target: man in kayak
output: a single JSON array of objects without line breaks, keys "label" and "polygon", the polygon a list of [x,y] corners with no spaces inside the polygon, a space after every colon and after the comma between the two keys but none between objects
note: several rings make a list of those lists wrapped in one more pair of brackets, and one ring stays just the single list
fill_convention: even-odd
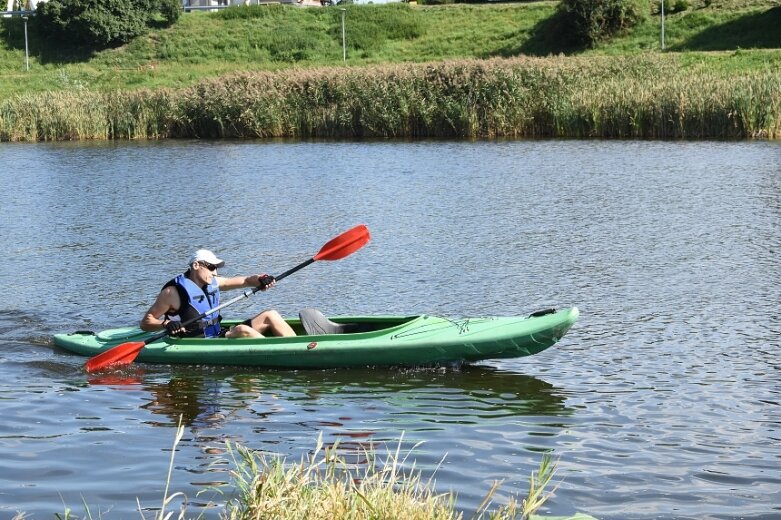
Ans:
[{"label": "man in kayak", "polygon": [[[229,338],[275,336],[295,336],[295,332],[276,310],[266,310],[251,319],[229,329],[222,328],[220,324],[221,318],[218,312],[214,314],[208,314],[185,329],[181,324],[219,306],[221,291],[261,286],[263,291],[274,284],[274,279],[264,274],[229,278],[217,276],[217,269],[224,266],[224,262],[209,250],[201,249],[194,253],[190,259],[188,270],[166,283],[154,302],[140,322],[141,329],[149,332],[166,329],[169,335],[193,337],[224,337]],[[175,320],[170,317],[180,318]]]}]

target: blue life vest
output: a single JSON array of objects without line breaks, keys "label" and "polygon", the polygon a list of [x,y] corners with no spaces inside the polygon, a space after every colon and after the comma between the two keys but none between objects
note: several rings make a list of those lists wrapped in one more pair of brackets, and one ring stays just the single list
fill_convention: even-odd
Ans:
[{"label": "blue life vest", "polygon": [[[167,283],[164,287],[175,286],[181,299],[181,306],[178,312],[172,315],[178,316],[183,323],[203,314],[220,305],[220,293],[218,281],[215,277],[210,284],[202,288],[192,281],[185,273],[178,276]],[[187,328],[189,332],[193,332],[197,335],[203,334],[204,337],[218,337],[221,331],[219,310],[215,313],[208,314]]]}]

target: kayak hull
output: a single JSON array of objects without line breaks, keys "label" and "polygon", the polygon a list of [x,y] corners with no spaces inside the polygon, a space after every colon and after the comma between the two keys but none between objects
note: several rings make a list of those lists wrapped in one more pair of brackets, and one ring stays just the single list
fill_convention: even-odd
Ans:
[{"label": "kayak hull", "polygon": [[[579,313],[576,306],[539,316],[450,319],[426,315],[413,317],[355,317],[333,318],[337,323],[356,323],[372,331],[344,334],[305,335],[298,319],[287,320],[301,336],[285,338],[276,337],[227,339],[223,338],[180,338],[166,337],[143,348],[137,358],[138,363],[233,365],[284,368],[328,368],[370,366],[412,366],[474,362],[489,359],[514,358],[536,354],[557,343],[577,320]],[[132,326],[95,333],[85,331],[53,336],[55,345],[79,355],[92,357],[122,343],[141,341],[152,335]]]}]

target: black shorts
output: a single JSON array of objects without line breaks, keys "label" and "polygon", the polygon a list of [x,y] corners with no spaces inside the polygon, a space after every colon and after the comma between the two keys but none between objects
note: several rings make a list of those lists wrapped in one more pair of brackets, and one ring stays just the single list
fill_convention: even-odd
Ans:
[{"label": "black shorts", "polygon": [[[231,328],[228,328],[222,327],[218,337],[224,338],[226,334],[230,329]],[[240,323],[242,325],[246,325],[251,327],[251,319],[247,319]]]}]

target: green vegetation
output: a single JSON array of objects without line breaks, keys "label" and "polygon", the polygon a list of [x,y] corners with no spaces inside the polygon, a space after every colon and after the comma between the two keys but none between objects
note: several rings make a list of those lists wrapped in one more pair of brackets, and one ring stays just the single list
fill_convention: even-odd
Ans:
[{"label": "green vegetation", "polygon": [[158,23],[162,26],[169,26],[178,19],[180,12],[178,0],[137,0],[130,2],[123,0],[102,0],[98,2],[91,0],[52,0],[45,3],[39,4],[37,9],[36,26],[41,34],[63,42],[83,44],[95,48],[103,48],[128,43],[138,36],[146,33],[151,25]]},{"label": "green vegetation", "polygon": [[561,37],[568,36],[576,44],[594,47],[598,42],[607,40],[616,35],[628,32],[632,28],[640,24],[648,17],[649,5],[647,0],[562,0],[556,16],[561,18],[562,29],[559,33]]},{"label": "green vegetation", "polygon": [[[779,137],[781,120],[778,79],[781,62],[781,7],[778,0],[693,0],[665,17],[666,51],[660,51],[660,18],[650,12],[632,28],[624,27],[614,38],[597,38],[590,47],[577,45],[557,14],[559,2],[548,1],[519,4],[416,6],[406,4],[346,6],[347,62],[342,62],[340,9],[269,5],[231,8],[214,13],[185,13],[174,26],[154,30],[119,48],[99,52],[42,40],[30,19],[31,71],[24,71],[23,22],[18,18],[0,19],[4,38],[0,40],[0,140],[65,139],[288,136],[293,137],[427,136],[488,137],[511,136],[697,137]],[[542,58],[514,58],[523,54]]]},{"label": "green vegetation", "polygon": [[[400,451],[401,441],[394,452],[388,452],[382,460],[373,449],[355,455],[356,462],[350,462],[338,455],[338,445],[325,447],[320,435],[314,452],[297,463],[287,463],[282,457],[253,451],[244,447],[227,444],[231,479],[229,486],[233,490],[221,515],[226,520],[282,519],[317,520],[328,519],[339,520],[392,519],[419,520],[462,520],[463,514],[455,511],[455,496],[451,493],[435,494],[433,481],[422,482],[420,473],[408,459],[418,444],[405,456]],[[538,471],[532,473],[527,496],[520,500],[513,495],[506,504],[492,509],[493,496],[501,485],[496,481],[473,516],[473,520],[545,520],[534,514],[554,492],[548,490],[556,470],[556,463],[546,454],[542,458]],[[171,477],[177,446],[184,434],[184,427],[179,424],[171,453],[168,475],[160,509],[155,513],[154,520],[183,519],[194,517],[187,504],[187,497],[180,493],[169,493]],[[81,518],[67,506],[63,514],[54,515],[60,520],[77,520]],[[590,516],[577,514],[566,520],[595,520]],[[103,518],[102,514],[94,516],[85,502],[86,518]],[[25,515],[19,512],[12,520],[24,520]],[[174,502],[182,502],[179,511],[174,510]]]},{"label": "green vegetation", "polygon": [[[432,481],[422,482],[419,471],[404,458],[398,449],[380,461],[374,452],[360,454],[361,463],[350,463],[337,455],[337,447],[325,448],[320,437],[314,454],[296,464],[287,464],[282,459],[261,454],[239,447],[234,453],[232,477],[239,494],[228,506],[226,520],[246,520],[264,518],[295,518],[303,520],[337,519],[342,520],[387,519],[424,520],[459,520],[464,516],[454,510],[455,497],[451,494],[435,494]],[[496,481],[473,517],[477,520],[523,520],[531,517],[553,493],[546,491],[555,473],[555,464],[549,455],[544,455],[537,474],[532,473],[528,495],[522,500],[512,497],[507,504],[493,509],[488,509],[500,484]],[[591,518],[580,515],[572,518]]]},{"label": "green vegetation", "polygon": [[[31,71],[25,72],[23,23],[19,17],[0,19],[0,100],[14,94],[83,87],[92,90],[135,89],[191,85],[204,78],[235,72],[284,69],[293,66],[307,68],[342,65],[340,10],[276,5],[262,6],[236,7],[215,13],[194,12],[185,14],[172,27],[154,30],[123,47],[97,52],[43,40],[37,32],[35,16],[29,20]],[[617,38],[599,43],[594,49],[586,50],[569,47],[548,27],[559,2],[544,1],[525,4],[422,6],[400,4],[384,6],[347,6],[346,21],[349,66],[517,56],[521,54],[541,56],[563,52],[587,55],[640,53],[659,50],[659,17],[649,18],[633,30]],[[755,48],[768,49],[757,56],[747,52],[729,58],[729,68],[753,70],[767,60],[768,67],[781,64],[781,7],[771,0],[754,0],[744,5],[724,0],[713,0],[709,7],[696,6],[666,18],[667,48],[684,51],[730,50]],[[698,52],[697,60],[725,62],[725,57]]]},{"label": "green vegetation", "polygon": [[335,68],[237,74],[200,82],[189,89],[115,92],[84,91],[21,95],[0,104],[0,140],[198,137],[202,138],[313,137],[457,137],[461,138],[510,137],[702,138],[781,137],[781,71],[712,74],[707,68],[683,67],[671,56],[642,56],[632,57],[574,57],[498,59],[351,68]]},{"label": "green vegetation", "polygon": [[419,474],[404,470],[397,452],[392,460],[378,466],[374,454],[367,454],[365,465],[349,464],[338,456],[335,449],[324,448],[320,439],[313,455],[296,464],[287,464],[280,458],[256,453],[241,447],[236,452],[230,451],[234,456],[232,476],[238,491],[237,497],[228,504],[228,519],[235,520],[262,518],[293,518],[319,520],[325,518],[352,520],[387,516],[414,520],[454,518],[452,497],[434,494],[431,488],[422,483]]}]

